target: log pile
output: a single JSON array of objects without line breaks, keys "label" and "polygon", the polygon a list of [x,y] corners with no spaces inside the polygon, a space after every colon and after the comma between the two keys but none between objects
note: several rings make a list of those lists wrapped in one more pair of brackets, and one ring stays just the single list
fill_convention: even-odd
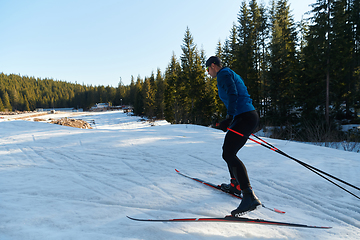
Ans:
[{"label": "log pile", "polygon": [[50,123],[73,127],[84,129],[92,129],[91,125],[85,121],[78,119],[74,119],[62,118],[60,119],[52,120]]}]

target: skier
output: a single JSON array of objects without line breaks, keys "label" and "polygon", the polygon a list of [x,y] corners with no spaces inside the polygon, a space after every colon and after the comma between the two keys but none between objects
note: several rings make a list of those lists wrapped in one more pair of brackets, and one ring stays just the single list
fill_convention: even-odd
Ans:
[{"label": "skier", "polygon": [[232,192],[238,195],[242,194],[242,200],[237,209],[231,212],[232,216],[238,217],[261,206],[261,202],[255,195],[251,187],[246,168],[242,161],[238,158],[236,154],[245,144],[248,138],[253,132],[259,124],[259,117],[252,103],[252,100],[241,77],[228,67],[223,67],[220,59],[215,56],[211,56],[206,62],[206,68],[209,75],[214,78],[217,77],[217,84],[219,96],[227,108],[227,117],[219,124],[219,128],[225,132],[229,128],[244,135],[243,137],[233,132],[228,131],[224,139],[222,156],[228,166],[231,178],[230,184],[222,184],[221,187],[224,191]]}]

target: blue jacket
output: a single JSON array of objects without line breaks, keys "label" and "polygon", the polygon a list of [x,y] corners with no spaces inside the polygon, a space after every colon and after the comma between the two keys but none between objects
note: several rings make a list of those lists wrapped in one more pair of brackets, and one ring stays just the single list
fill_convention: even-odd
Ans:
[{"label": "blue jacket", "polygon": [[227,67],[223,67],[217,74],[217,79],[218,93],[220,98],[226,106],[228,114],[235,116],[245,112],[247,112],[255,110],[254,106],[252,105],[252,101],[242,78],[232,70]]}]

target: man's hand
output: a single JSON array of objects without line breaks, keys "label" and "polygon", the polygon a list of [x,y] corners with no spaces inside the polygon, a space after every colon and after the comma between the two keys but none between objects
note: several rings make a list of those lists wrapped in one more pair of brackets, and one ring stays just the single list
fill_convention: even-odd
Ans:
[{"label": "man's hand", "polygon": [[221,122],[220,121],[219,128],[220,129],[225,132],[227,131],[227,129],[231,124],[233,120],[233,116],[231,115],[227,115],[227,118]]}]

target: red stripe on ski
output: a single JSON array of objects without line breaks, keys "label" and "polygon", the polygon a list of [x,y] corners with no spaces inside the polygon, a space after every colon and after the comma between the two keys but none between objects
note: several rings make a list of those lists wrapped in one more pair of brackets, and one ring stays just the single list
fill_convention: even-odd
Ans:
[{"label": "red stripe on ski", "polygon": [[[196,181],[205,185],[213,188],[220,191],[228,194],[232,196],[237,198],[242,199],[240,196],[230,193],[226,192],[222,190],[220,185],[216,185],[202,180],[200,179],[191,177],[183,173],[176,169],[175,170],[176,172],[181,175],[185,177]],[[285,212],[277,209],[275,208],[271,208],[267,207],[263,204],[262,203],[262,207],[266,209],[270,210],[277,213],[284,214],[285,214]]]},{"label": "red stripe on ski", "polygon": [[279,226],[294,227],[309,228],[326,229],[330,229],[331,227],[314,226],[294,223],[269,221],[261,219],[254,219],[239,217],[226,216],[222,218],[189,218],[167,219],[143,219],[135,218],[127,216],[130,219],[135,221],[154,222],[219,222],[238,223],[242,223],[266,225]]}]

